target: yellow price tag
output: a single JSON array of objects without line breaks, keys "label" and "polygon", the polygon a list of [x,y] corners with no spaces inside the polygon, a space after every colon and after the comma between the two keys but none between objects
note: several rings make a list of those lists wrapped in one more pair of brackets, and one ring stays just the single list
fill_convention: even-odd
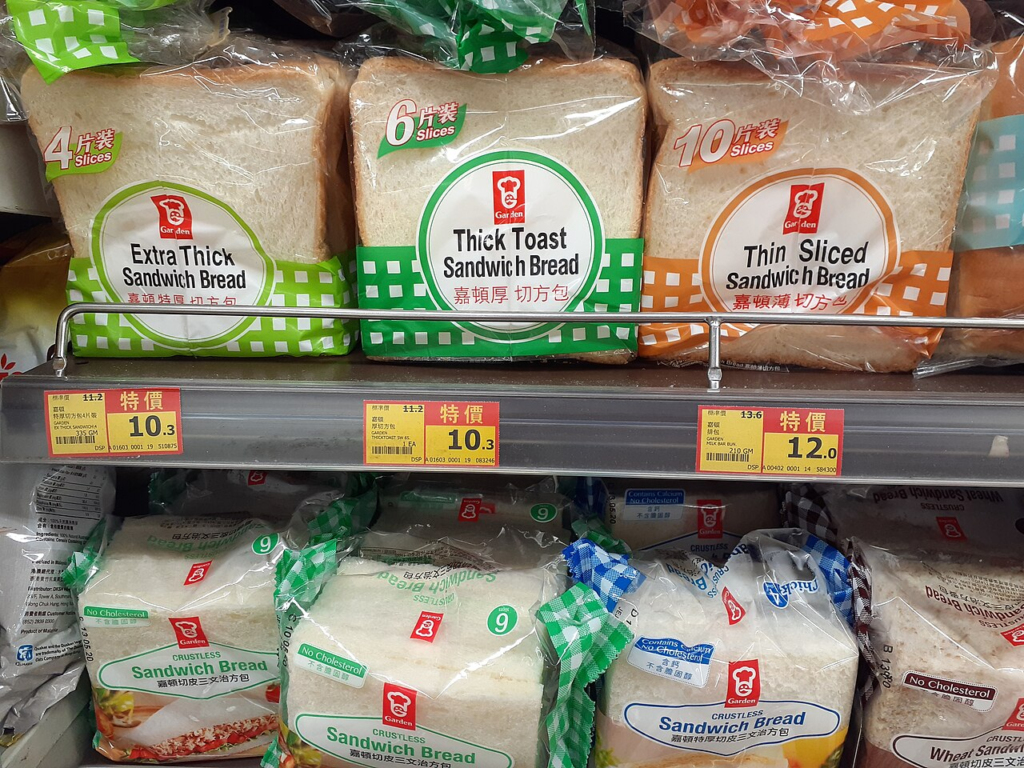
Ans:
[{"label": "yellow price tag", "polygon": [[79,391],[49,391],[45,393],[48,438],[50,456],[56,458],[182,454],[180,389],[126,389]]},{"label": "yellow price tag", "polygon": [[409,466],[436,465],[453,467],[497,467],[499,459],[499,404],[490,402],[440,401],[418,402],[364,401],[364,463],[368,465]]}]

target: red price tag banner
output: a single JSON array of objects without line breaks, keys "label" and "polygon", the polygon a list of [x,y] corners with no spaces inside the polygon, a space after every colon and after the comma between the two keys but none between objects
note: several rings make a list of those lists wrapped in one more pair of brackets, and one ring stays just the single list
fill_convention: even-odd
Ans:
[{"label": "red price tag banner", "polygon": [[705,473],[837,477],[841,475],[843,447],[844,413],[842,409],[797,408],[774,408],[701,406],[696,463],[697,471]]},{"label": "red price tag banner", "polygon": [[460,467],[497,467],[499,463],[499,402],[437,401],[364,401],[364,463],[368,465],[409,466],[438,465]]},{"label": "red price tag banner", "polygon": [[52,458],[75,458],[115,456],[176,455],[182,453],[180,389],[174,388],[141,388],[80,391],[48,391],[44,392],[49,453]]}]

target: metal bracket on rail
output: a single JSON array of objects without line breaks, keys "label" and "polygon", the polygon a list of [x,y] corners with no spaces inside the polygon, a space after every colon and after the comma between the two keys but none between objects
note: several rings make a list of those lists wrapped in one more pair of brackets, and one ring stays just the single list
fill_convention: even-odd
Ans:
[{"label": "metal bracket on rail", "polygon": [[439,310],[384,310],[295,307],[145,305],[118,303],[83,303],[70,304],[60,313],[57,323],[53,368],[56,376],[64,376],[67,368],[71,321],[77,316],[89,314],[228,316],[300,318],[345,320],[374,320],[535,324],[545,323],[568,324],[635,324],[639,326],[651,324],[698,324],[706,326],[709,332],[708,359],[708,388],[710,392],[720,391],[723,375],[721,364],[721,335],[723,324],[807,325],[912,328],[943,328],[1024,331],[1024,318],[971,318],[777,314],[769,312],[693,313],[657,312],[573,312],[532,312],[512,313]]}]

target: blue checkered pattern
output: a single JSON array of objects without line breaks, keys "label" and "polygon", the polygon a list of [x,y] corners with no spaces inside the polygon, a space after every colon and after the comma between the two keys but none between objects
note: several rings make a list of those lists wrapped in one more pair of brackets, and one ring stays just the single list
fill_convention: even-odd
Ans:
[{"label": "blue checkered pattern", "polygon": [[836,549],[812,534],[808,533],[802,549],[816,559],[817,563],[825,578],[830,596],[837,611],[847,622],[850,627],[854,628],[853,599],[853,591],[849,576],[851,564],[847,558]]},{"label": "blue checkered pattern", "polygon": [[564,549],[563,554],[566,560],[571,574],[575,580],[590,587],[604,603],[607,610],[613,612],[618,601],[623,595],[636,589],[642,584],[645,578],[643,574],[628,564],[626,556],[609,553],[588,539],[580,539]]}]

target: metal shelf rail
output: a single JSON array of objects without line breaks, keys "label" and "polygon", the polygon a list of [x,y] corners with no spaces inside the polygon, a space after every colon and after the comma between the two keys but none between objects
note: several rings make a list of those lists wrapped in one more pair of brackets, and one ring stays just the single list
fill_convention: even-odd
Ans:
[{"label": "metal shelf rail", "polygon": [[[501,417],[499,472],[532,474],[551,473],[641,477],[694,477],[700,405],[843,408],[846,414],[842,482],[897,482],[1024,486],[1024,377],[980,373],[954,374],[919,380],[907,376],[801,371],[781,373],[731,369],[724,383],[719,369],[624,366],[507,364],[497,365],[374,363],[357,354],[336,358],[272,359],[76,359],[66,354],[70,319],[79,313],[176,313],[181,307],[98,304],[78,304],[65,309],[58,328],[58,355],[50,366],[5,380],[0,388],[0,461],[48,463],[43,392],[59,390],[177,387],[181,389],[183,452],[177,456],[102,458],[97,462],[138,465],[334,469],[363,468],[363,404],[365,400],[455,400],[499,402]],[[768,313],[695,314],[671,313],[556,314],[526,313],[513,316],[517,322],[700,322],[717,331],[723,322],[1011,329],[1024,331],[1024,319],[999,319],[776,316]],[[271,307],[252,311],[266,316],[438,320],[509,321],[507,313],[381,311]],[[248,314],[250,308],[196,307],[197,314]],[[719,344],[712,343],[711,360],[717,362]]]}]

